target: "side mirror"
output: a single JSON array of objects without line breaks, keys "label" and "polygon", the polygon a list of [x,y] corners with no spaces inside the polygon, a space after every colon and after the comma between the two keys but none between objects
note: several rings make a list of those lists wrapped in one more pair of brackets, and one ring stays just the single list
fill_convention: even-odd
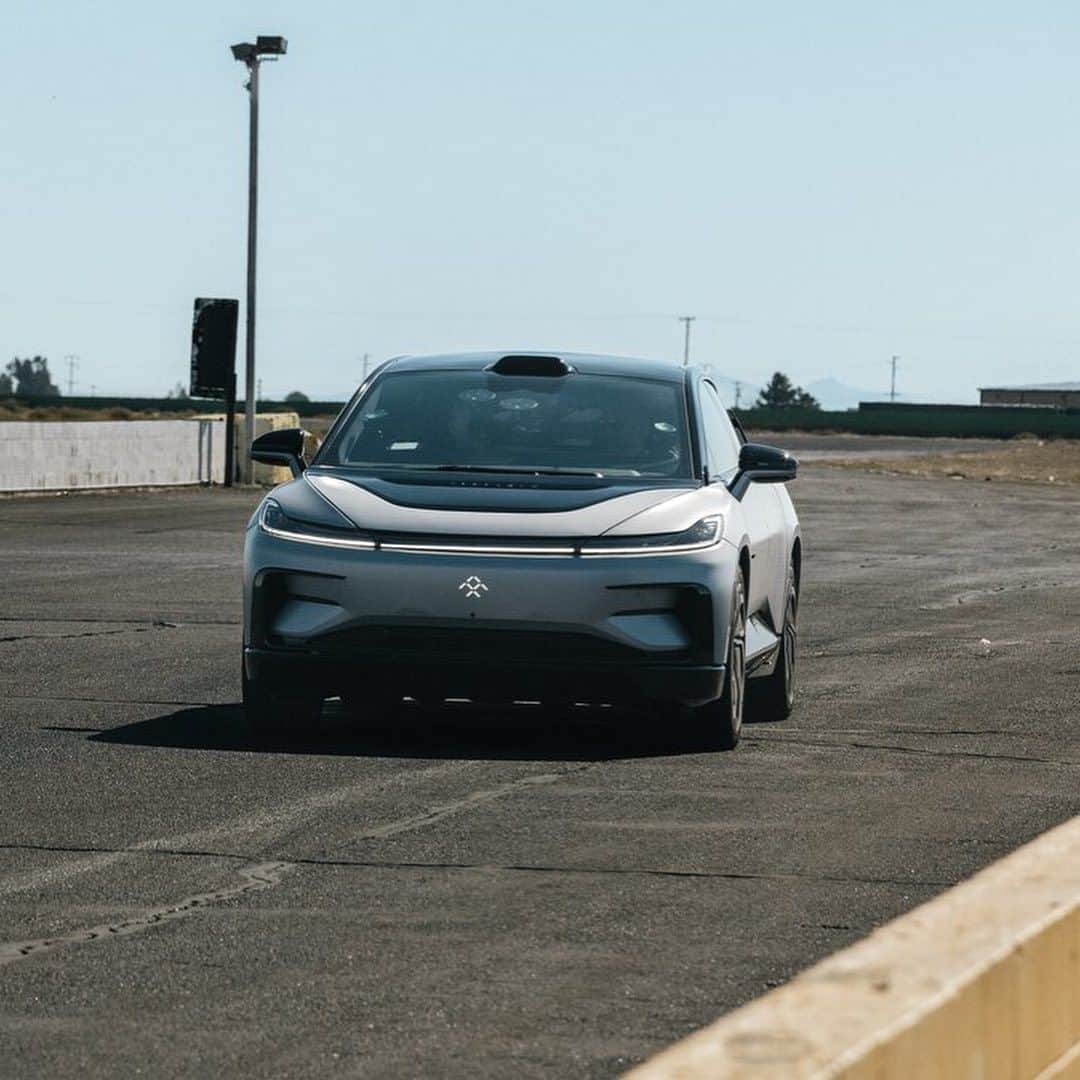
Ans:
[{"label": "side mirror", "polygon": [[256,438],[251,446],[251,457],[254,461],[266,464],[288,466],[294,477],[300,476],[307,467],[303,457],[304,441],[308,433],[300,428],[270,430]]},{"label": "side mirror", "polygon": [[752,483],[782,483],[794,480],[797,475],[797,460],[784,450],[762,444],[746,443],[741,448],[739,459],[739,470],[731,484],[731,491],[735,498],[741,499]]}]

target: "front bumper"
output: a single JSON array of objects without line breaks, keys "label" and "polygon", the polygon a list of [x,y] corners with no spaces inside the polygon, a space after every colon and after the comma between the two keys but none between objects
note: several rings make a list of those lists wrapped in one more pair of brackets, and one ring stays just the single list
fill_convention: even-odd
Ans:
[{"label": "front bumper", "polygon": [[248,532],[245,553],[245,662],[249,677],[286,684],[309,683],[328,695],[360,686],[413,697],[462,697],[478,700],[628,702],[647,699],[699,704],[718,698],[723,686],[731,587],[739,553],[725,541],[705,550],[674,555],[581,558],[335,549],[280,539],[253,527]]}]

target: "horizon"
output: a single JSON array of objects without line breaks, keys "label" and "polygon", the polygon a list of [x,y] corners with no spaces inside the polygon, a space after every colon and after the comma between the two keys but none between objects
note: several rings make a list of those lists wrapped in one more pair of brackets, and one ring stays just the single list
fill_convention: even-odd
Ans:
[{"label": "horizon", "polygon": [[[792,381],[793,390],[810,392],[823,411],[849,411],[857,408],[860,402],[879,403],[892,399],[899,404],[929,404],[930,400],[919,395],[896,391],[894,398],[889,391],[853,386],[830,377],[824,377],[802,386]],[[180,380],[163,394],[115,394],[98,392],[97,386],[68,393],[62,385],[61,374],[51,367],[47,357],[36,356],[17,359],[45,360],[48,374],[58,395],[55,399],[59,407],[68,401],[79,403],[97,400],[104,402],[185,400],[212,403],[224,400],[189,394],[189,386]],[[716,385],[721,397],[730,407],[754,408],[755,400],[770,380],[764,380],[761,384],[731,378],[711,371],[708,366],[691,360],[690,367],[703,369]],[[284,404],[294,393],[300,393],[307,402],[341,405],[348,401],[356,387],[339,398],[324,398],[308,393],[299,384],[277,397],[259,394],[256,401],[271,404]],[[1050,389],[1064,386],[1074,389],[1080,387],[1080,383],[1027,384],[993,389]],[[379,365],[371,362],[362,372],[359,386]],[[49,395],[24,394],[16,396],[30,400],[47,399]],[[549,350],[553,355],[574,356],[570,350]],[[508,354],[530,350],[497,349],[493,352]],[[237,408],[245,404],[242,389],[237,396]],[[776,371],[770,378],[787,373]],[[4,369],[0,366],[0,377],[4,377]]]}]

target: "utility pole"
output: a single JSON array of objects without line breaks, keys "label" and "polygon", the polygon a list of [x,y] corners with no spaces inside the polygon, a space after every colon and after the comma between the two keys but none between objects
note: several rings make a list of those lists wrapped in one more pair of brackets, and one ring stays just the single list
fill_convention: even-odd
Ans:
[{"label": "utility pole", "polygon": [[740,381],[735,381],[735,394],[734,409],[739,410],[741,403],[741,399],[742,385]]},{"label": "utility pole", "polygon": [[255,433],[256,397],[255,362],[256,260],[258,177],[258,108],[259,70],[262,59],[276,59],[286,53],[287,43],[285,37],[260,35],[254,44],[242,43],[231,47],[234,58],[247,66],[249,77],[246,87],[249,93],[249,161],[245,359],[245,450],[243,462],[243,480],[250,485],[254,478],[254,464],[250,455],[250,446]]},{"label": "utility pole", "polygon": [[896,395],[896,373],[898,357],[899,356],[893,355],[891,359],[891,380],[890,401],[894,403]]},{"label": "utility pole", "polygon": [[79,364],[80,357],[76,354],[67,354],[64,358],[67,364],[68,372],[68,397],[74,396],[75,380],[75,372]]},{"label": "utility pole", "polygon": [[263,401],[263,383],[261,377],[257,381],[257,391],[256,395],[257,401]]},{"label": "utility pole", "polygon": [[362,382],[366,381],[368,373],[369,358],[370,354],[365,352],[362,359]]},{"label": "utility pole", "polygon": [[679,321],[683,322],[685,327],[684,344],[684,352],[683,361],[685,367],[689,364],[690,346],[690,338],[691,324],[697,317],[688,315],[678,317]]}]

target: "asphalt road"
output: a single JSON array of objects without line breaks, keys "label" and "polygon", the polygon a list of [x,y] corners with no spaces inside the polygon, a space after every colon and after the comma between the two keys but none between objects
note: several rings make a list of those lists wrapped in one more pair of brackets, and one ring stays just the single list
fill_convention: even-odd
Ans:
[{"label": "asphalt road", "polygon": [[385,726],[352,731],[337,716],[325,741],[293,747],[252,742],[239,714],[239,539],[255,496],[242,492],[138,493],[0,501],[0,1073],[22,1076],[609,1077],[1080,811],[1080,498],[1074,490],[874,476],[810,466],[794,488],[806,539],[801,705],[788,723],[750,728],[735,754],[690,753],[647,719],[535,712],[404,714]]}]

